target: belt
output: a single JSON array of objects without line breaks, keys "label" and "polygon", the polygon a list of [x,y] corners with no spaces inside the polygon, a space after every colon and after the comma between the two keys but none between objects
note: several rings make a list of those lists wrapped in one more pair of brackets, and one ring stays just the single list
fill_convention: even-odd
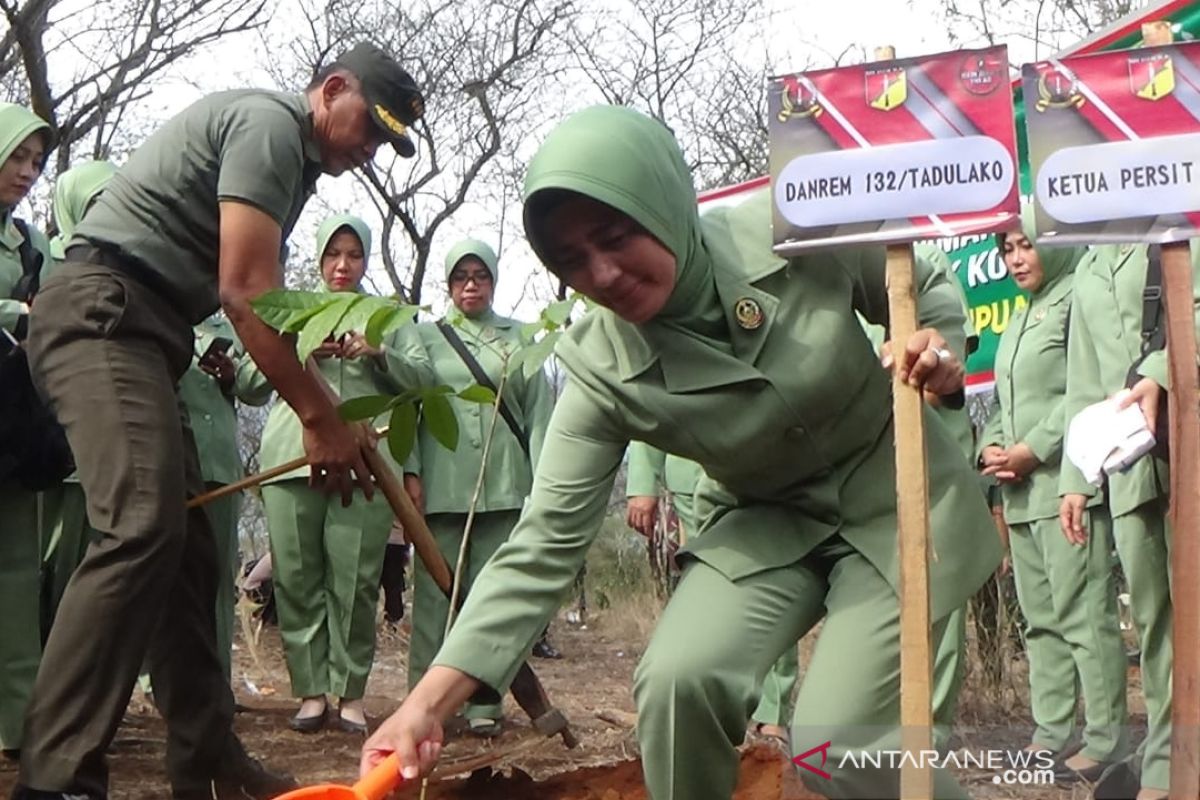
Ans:
[{"label": "belt", "polygon": [[65,262],[92,264],[107,267],[132,279],[152,291],[165,301],[174,305],[173,293],[159,274],[150,269],[140,260],[126,254],[113,247],[98,246],[94,244],[68,246],[65,252]]}]

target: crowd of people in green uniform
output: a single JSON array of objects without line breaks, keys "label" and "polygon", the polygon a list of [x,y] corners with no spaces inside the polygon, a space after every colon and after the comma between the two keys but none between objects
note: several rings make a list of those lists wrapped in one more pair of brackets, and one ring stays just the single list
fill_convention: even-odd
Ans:
[{"label": "crowd of people in green uniform", "polygon": [[[386,52],[365,43],[342,53],[297,94],[244,89],[207,96],[166,123],[120,166],[84,161],[56,177],[52,240],[14,217],[56,144],[50,126],[23,106],[0,103],[0,329],[27,357],[34,384],[67,433],[76,471],[46,490],[29,489],[12,473],[0,476],[0,747],[21,764],[15,800],[107,797],[106,755],[135,682],[143,674],[168,727],[167,768],[173,798],[272,797],[294,784],[248,756],[232,729],[231,654],[238,552],[238,493],[190,510],[185,501],[242,478],[235,402],[263,405],[275,391],[258,458],[264,470],[304,457],[310,466],[275,476],[263,488],[278,621],[301,733],[332,726],[364,736],[363,770],[396,752],[406,779],[433,768],[452,715],[484,737],[501,731],[500,697],[531,650],[557,656],[544,637],[601,526],[620,467],[627,460],[628,526],[650,536],[665,494],[677,523],[679,579],[639,665],[633,686],[646,787],[655,800],[728,800],[738,777],[735,747],[750,733],[777,737],[797,752],[826,741],[828,780],[805,775],[825,797],[896,797],[897,770],[841,764],[845,753],[899,748],[899,623],[892,371],[925,394],[930,526],[937,558],[930,566],[935,747],[947,748],[964,669],[966,603],[1009,554],[1024,616],[1033,728],[1026,750],[1052,757],[1060,780],[1106,781],[1139,800],[1165,798],[1169,771],[1172,649],[1166,461],[1151,453],[1097,487],[1063,456],[1064,429],[1076,412],[1127,387],[1152,424],[1168,382],[1161,341],[1147,346],[1143,297],[1151,251],[1144,247],[1040,248],[1028,220],[996,237],[1006,266],[1030,302],[1014,314],[998,345],[994,410],[978,435],[963,409],[963,363],[975,345],[963,291],[942,251],[917,247],[918,331],[906,342],[889,342],[884,250],[852,246],[785,259],[771,250],[769,193],[699,216],[691,173],[670,130],[630,108],[599,106],[573,114],[551,132],[528,165],[523,202],[526,238],[549,273],[596,303],[561,339],[555,355],[568,377],[557,395],[543,371],[506,370],[522,341],[519,322],[493,310],[501,259],[486,242],[470,237],[446,250],[443,276],[451,305],[441,320],[399,328],[374,347],[360,331],[324,341],[306,370],[291,341],[256,318],[249,301],[280,284],[283,246],[319,176],[363,166],[385,142],[407,158],[425,105],[415,81]],[[375,653],[379,588],[397,523],[323,383],[340,399],[433,386],[502,385],[498,413],[451,395],[460,436],[451,452],[422,419],[411,456],[393,467],[449,564],[461,563],[467,601],[448,630],[449,603],[420,561],[415,564],[408,693],[395,714],[371,727],[362,702]],[[319,225],[312,258],[326,292],[362,292],[373,246],[370,225],[354,215],[334,215]],[[1149,731],[1132,741],[1113,568],[1127,579],[1139,641]],[[935,770],[935,797],[967,796],[950,771]],[[796,643],[821,623],[803,671]],[[988,500],[1003,507],[1006,535],[995,528]],[[32,267],[41,287],[22,296]]]}]

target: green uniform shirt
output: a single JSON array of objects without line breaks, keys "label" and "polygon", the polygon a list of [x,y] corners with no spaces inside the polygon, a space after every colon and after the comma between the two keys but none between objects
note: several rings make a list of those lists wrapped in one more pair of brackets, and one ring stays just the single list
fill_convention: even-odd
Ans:
[{"label": "green uniform shirt", "polygon": [[[202,476],[206,483],[226,484],[235,482],[244,476],[243,464],[237,447],[237,420],[234,398],[250,405],[264,405],[270,397],[271,389],[261,372],[257,370],[239,342],[230,323],[222,318],[210,318],[196,328],[192,364],[179,381],[179,394],[185,405],[198,452]],[[235,343],[227,352],[237,369],[231,394],[226,394],[216,379],[199,367],[199,360],[216,336],[230,339]]]},{"label": "green uniform shirt", "polygon": [[[527,437],[530,450],[528,459],[504,418],[498,417],[489,451],[486,476],[476,510],[481,512],[520,509],[529,492],[554,400],[550,385],[541,369],[528,379],[521,368],[508,375],[502,395]],[[465,401],[453,396],[448,397],[459,424],[459,447],[452,452],[436,442],[423,421],[419,429],[418,456],[406,464],[406,471],[420,473],[425,491],[426,513],[465,513],[469,510],[482,463],[483,450],[492,418],[492,406]],[[454,310],[449,316],[453,329],[495,385],[499,385],[504,356],[520,349],[520,322],[489,311],[473,320]],[[460,389],[476,382],[469,369],[434,323],[422,323],[415,330],[436,374],[436,382]]]},{"label": "green uniform shirt", "polygon": [[698,482],[703,475],[703,469],[696,463],[664,452],[642,442],[632,442],[628,450],[626,497],[657,496],[659,486],[663,487],[675,495],[693,495]]},{"label": "green uniform shirt", "polygon": [[[1103,245],[1090,249],[1075,271],[1072,314],[1069,334],[1066,415],[1067,423],[1086,406],[1103,400],[1124,388],[1130,366],[1141,357],[1142,297],[1146,277],[1147,251],[1145,246],[1125,245]],[[1167,494],[1169,483],[1166,463],[1147,454],[1124,471],[1108,476],[1107,487],[1110,514],[1115,517],[1128,513],[1148,501]],[[1060,494],[1096,495],[1099,489],[1086,481],[1079,470],[1067,458],[1063,462],[1059,488]],[[1149,354],[1139,372],[1165,386],[1167,382],[1166,352]],[[1191,247],[1193,264],[1194,296],[1200,305],[1200,243],[1193,239]]]},{"label": "green uniform shirt", "polygon": [[[11,212],[0,217],[0,327],[15,333],[20,318],[28,312],[21,303],[13,299],[10,295],[23,274],[19,250],[23,238],[13,222]],[[50,245],[44,234],[33,225],[28,225],[32,245],[36,251],[41,253],[43,258],[42,276],[45,277],[51,264]]]},{"label": "green uniform shirt", "polygon": [[[343,399],[382,394],[398,394],[412,387],[434,385],[433,371],[425,354],[412,332],[413,326],[406,326],[391,334],[384,342],[384,356],[352,359],[332,358],[316,359],[320,371],[331,388]],[[277,399],[270,411],[260,446],[260,469],[267,470],[304,455],[303,442],[303,427],[293,409],[287,403]],[[273,481],[309,476],[310,468],[305,466],[279,477]],[[401,473],[382,440],[378,447],[396,475]],[[386,413],[373,421],[377,428],[388,423]]]},{"label": "green uniform shirt", "polygon": [[[697,489],[697,517],[706,521],[686,551],[732,581],[799,561],[826,539],[838,534],[869,561],[894,588],[897,582],[895,467],[889,374],[880,365],[853,312],[877,324],[887,320],[884,248],[841,248],[782,261],[771,251],[770,193],[763,191],[734,210],[717,209],[698,220],[690,176],[679,148],[662,124],[620,107],[598,107],[577,113],[553,132],[529,166],[525,194],[567,187],[628,213],[677,257],[675,289],[660,314],[642,325],[629,324],[604,308],[585,315],[560,341],[556,352],[569,377],[550,424],[529,502],[512,536],[483,570],[435,662],[462,670],[494,688],[502,689],[568,588],[600,527],[618,467],[630,441],[641,441],[700,463],[707,474]],[[937,557],[930,565],[931,611],[934,621],[962,606],[1000,561],[1000,544],[971,468],[942,426],[928,426],[931,539]],[[921,326],[936,327],[961,358],[965,322],[958,297],[943,275],[918,258],[916,276]],[[542,219],[530,214],[535,204],[526,200],[526,229],[536,253]],[[744,328],[747,306],[762,313]],[[598,147],[611,154],[596,162]]]},{"label": "green uniform shirt", "polygon": [[[0,208],[0,327],[15,333],[20,318],[27,313],[22,303],[12,299],[10,295],[23,273],[19,250],[23,238],[12,220],[12,210]],[[27,108],[12,103],[0,103],[0,164],[4,163],[23,141],[34,132],[41,130],[49,130],[47,123]],[[48,241],[42,232],[32,225],[28,225],[33,247],[43,255],[43,278],[50,263],[50,249]]]},{"label": "green uniform shirt", "polygon": [[[1060,505],[1058,488],[1066,423],[1067,343],[1075,269],[1084,251],[1080,248],[1040,248],[1036,248],[1044,275],[1042,286],[1031,296],[1029,305],[1016,310],[999,340],[995,361],[995,387],[989,419],[980,437],[980,450],[993,444],[1006,449],[1024,442],[1041,463],[1021,482],[1001,484],[1005,520],[1011,524],[1056,518]],[[1033,241],[1032,221],[1026,224],[1026,235]]]},{"label": "green uniform shirt", "polygon": [[251,204],[271,216],[281,227],[286,240],[320,173],[320,152],[313,137],[311,109],[305,96],[250,89],[215,93],[200,100],[169,120],[134,152],[127,163],[119,169],[77,230],[70,244],[91,242],[112,245],[139,261],[157,277],[155,288],[164,291],[194,325],[212,314],[219,306],[217,287],[219,235],[219,200],[235,200]]}]

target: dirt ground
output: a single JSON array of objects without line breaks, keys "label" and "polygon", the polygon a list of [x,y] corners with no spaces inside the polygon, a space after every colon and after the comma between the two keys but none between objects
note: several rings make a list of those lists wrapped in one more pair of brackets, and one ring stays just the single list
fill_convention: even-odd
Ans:
[{"label": "dirt ground", "polygon": [[[592,617],[588,629],[555,622],[552,639],[567,657],[560,661],[534,660],[533,665],[553,701],[567,714],[582,744],[567,751],[556,738],[498,764],[498,772],[430,782],[424,797],[428,800],[512,798],[535,800],[645,800],[633,731],[632,675],[641,652],[606,629],[603,618]],[[278,769],[290,771],[303,783],[350,782],[356,774],[361,738],[331,729],[311,736],[290,732],[286,724],[296,705],[291,701],[277,630],[266,627],[256,647],[248,647],[241,637],[235,653],[235,694],[246,709],[237,715],[236,727],[250,751]],[[116,800],[160,800],[170,797],[163,774],[164,726],[151,708],[135,697],[111,750],[111,799]],[[797,800],[807,797],[786,757],[771,744],[758,742],[743,749],[742,780],[735,800]],[[988,719],[982,710],[996,705],[967,691],[956,730],[957,746],[978,749],[1024,746],[1031,728],[1019,709],[1001,719]],[[374,724],[395,708],[405,692],[406,635],[403,631],[381,633],[376,666],[368,686],[367,711]],[[958,775],[973,797],[989,800],[1080,800],[1089,796],[1087,786],[1059,787],[1005,786],[994,784],[992,772],[963,770]],[[462,735],[447,746],[443,762],[477,755],[521,737],[529,722],[508,698],[511,714],[503,737],[489,742]],[[7,797],[15,778],[15,765],[0,760],[0,796]],[[419,798],[419,786],[397,796]],[[1140,714],[1144,710],[1132,695],[1131,710]],[[1131,692],[1136,689],[1136,669],[1131,669]],[[1010,708],[1023,709],[1025,703],[1016,701]]]}]

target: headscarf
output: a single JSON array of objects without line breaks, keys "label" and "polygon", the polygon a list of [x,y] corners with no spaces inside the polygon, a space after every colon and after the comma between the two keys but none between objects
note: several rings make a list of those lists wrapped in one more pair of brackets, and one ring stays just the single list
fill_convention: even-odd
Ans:
[{"label": "headscarf", "polygon": [[[1035,243],[1035,247],[1044,276],[1041,286],[1032,294],[1031,300],[1046,296],[1061,283],[1068,281],[1086,252],[1086,247],[1049,247],[1036,244],[1035,234],[1034,209],[1032,204],[1023,204],[1021,211],[1021,229],[1031,243]],[[1006,233],[999,233],[996,237],[998,246],[1003,254]]]},{"label": "headscarf", "polygon": [[[43,130],[46,147],[46,152],[41,165],[43,169],[53,143],[53,134],[49,124],[43,119],[24,106],[0,101],[0,164],[6,161],[23,141],[30,135]],[[0,208],[0,217],[7,215],[10,209]]]},{"label": "headscarf", "polygon": [[360,218],[353,215],[341,214],[328,217],[319,225],[316,235],[317,268],[323,283],[325,278],[321,267],[324,253],[331,239],[344,228],[348,228],[358,237],[363,251],[364,272],[371,253],[372,238],[369,226]]},{"label": "headscarf", "polygon": [[65,245],[70,239],[88,207],[104,188],[116,171],[115,166],[106,161],[86,161],[75,166],[59,175],[55,183],[53,202],[54,219],[58,233],[51,241],[51,255],[60,261],[65,255]]},{"label": "headscarf", "polygon": [[675,286],[663,309],[654,319],[713,343],[728,342],[729,336],[715,285],[712,259],[703,241],[695,191],[685,159],[672,133],[661,123],[632,109],[615,106],[594,106],[571,115],[551,132],[529,165],[524,186],[526,234],[534,251],[546,263],[544,217],[550,209],[537,202],[538,193],[548,190],[570,190],[606,204],[636,220],[674,254],[676,261]]},{"label": "headscarf", "polygon": [[448,283],[452,271],[462,259],[468,256],[474,256],[482,262],[491,275],[493,282],[498,281],[498,259],[493,249],[486,243],[478,239],[468,238],[460,241],[451,248],[445,257],[444,266],[445,277]]}]

